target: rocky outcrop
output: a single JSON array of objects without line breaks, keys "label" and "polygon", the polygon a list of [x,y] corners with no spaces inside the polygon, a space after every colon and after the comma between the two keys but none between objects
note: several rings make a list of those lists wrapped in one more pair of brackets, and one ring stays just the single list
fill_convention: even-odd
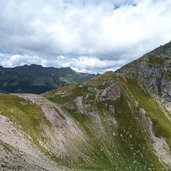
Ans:
[{"label": "rocky outcrop", "polygon": [[151,94],[155,94],[155,95],[159,96],[165,100],[165,102],[171,102],[171,42],[169,42],[169,43],[160,47],[138,59],[126,65],[114,73],[118,76],[122,76],[125,80],[125,78],[129,80],[127,81],[132,81],[137,82],[137,83],[141,88],[143,90]]},{"label": "rocky outcrop", "polygon": [[84,112],[83,98],[83,96],[80,96],[76,98],[75,101],[77,107],[80,113],[83,114]]},{"label": "rocky outcrop", "polygon": [[111,85],[105,89],[98,93],[100,94],[98,95],[100,100],[101,101],[105,101],[109,100],[114,101],[118,99],[119,97],[120,99],[120,88],[119,84],[115,83]]}]

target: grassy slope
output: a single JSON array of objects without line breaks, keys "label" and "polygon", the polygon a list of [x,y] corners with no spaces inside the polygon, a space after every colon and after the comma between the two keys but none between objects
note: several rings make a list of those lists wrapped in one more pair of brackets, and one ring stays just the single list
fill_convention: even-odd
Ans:
[{"label": "grassy slope", "polygon": [[158,104],[153,97],[146,93],[138,87],[137,83],[133,80],[128,80],[127,83],[128,86],[131,91],[138,102],[139,102],[139,106],[140,108],[144,108],[147,113],[152,120],[153,121],[153,125],[156,136],[160,137],[164,137],[171,148],[171,124],[169,120],[163,112]]},{"label": "grassy slope", "polygon": [[0,114],[1,114],[8,117],[10,120],[16,123],[21,126],[22,130],[28,135],[32,138],[33,142],[38,145],[39,140],[43,140],[43,133],[40,126],[41,123],[47,124],[49,125],[50,124],[46,118],[45,117],[41,109],[36,105],[31,102],[15,96],[3,94],[0,94]]},{"label": "grassy slope", "polygon": [[[105,88],[112,83],[118,80],[118,78],[114,78],[109,72],[105,75],[99,76],[99,77],[90,81],[82,86],[77,85],[55,90],[44,95],[49,98],[49,99],[58,103],[62,104],[65,108],[75,120],[79,122],[79,123],[86,132],[93,147],[94,147],[91,154],[89,154],[94,160],[94,165],[90,166],[94,169],[100,170],[109,169],[113,170],[162,170],[163,168],[159,161],[152,151],[148,140],[143,128],[135,118],[138,109],[134,106],[135,109],[134,112],[128,103],[129,100],[126,94],[126,90],[124,86],[122,86],[122,94],[120,98],[114,102],[110,101],[103,102],[99,102],[96,98],[95,93],[90,92],[87,87],[93,87],[100,90]],[[105,129],[106,135],[101,135],[93,121],[93,119],[90,115],[86,114],[81,114],[75,109],[75,105],[74,101],[77,96],[83,96],[85,104],[91,104],[91,109],[99,113]],[[115,136],[113,135],[114,129],[110,124],[106,123],[106,119],[107,121],[110,115],[115,118],[118,124],[117,132]],[[135,98],[143,102],[149,100],[149,96],[142,97],[142,95],[138,96],[139,90],[137,90],[137,94],[133,94]],[[152,101],[152,107],[150,103],[149,106],[143,106],[148,113],[150,109],[151,110],[155,110],[155,102]],[[108,109],[110,105],[114,106],[115,113],[110,113]],[[134,87],[129,86],[129,91],[134,92]],[[82,168],[86,168],[83,161]],[[63,95],[59,94],[63,91]],[[157,113],[152,114],[157,116]],[[123,82],[119,80],[120,84]],[[58,93],[55,95],[53,94]]]},{"label": "grassy slope", "polygon": [[[143,92],[137,85],[135,81],[130,80],[124,81],[115,77],[110,72],[82,85],[75,85],[52,91],[43,95],[49,99],[62,105],[85,132],[89,139],[89,143],[93,148],[83,153],[91,160],[88,165],[84,158],[80,157],[76,160],[71,158],[72,156],[61,159],[54,156],[51,157],[61,164],[71,168],[76,168],[73,170],[127,170],[131,171],[138,170],[161,170],[164,168],[152,151],[150,144],[143,128],[137,120],[136,117],[137,117],[139,108],[144,108],[151,118],[154,124],[155,135],[165,137],[170,146],[171,144],[169,135],[171,135],[170,121],[165,116],[160,108],[150,95]],[[0,113],[10,118],[10,120],[19,124],[25,133],[29,135],[37,146],[39,146],[39,140],[44,138],[40,125],[41,124],[50,124],[46,119],[40,108],[36,105],[24,99],[10,95],[0,94]],[[96,98],[96,92],[104,89],[116,81],[121,84],[121,97],[115,101],[110,101],[110,100],[102,102]],[[75,105],[75,99],[79,96],[83,96],[84,106],[89,105],[84,114],[79,113]],[[89,114],[94,112],[98,113],[105,133],[101,133],[99,125],[95,122],[95,118]],[[109,123],[109,118],[115,118],[117,122],[117,129],[114,125]],[[130,94],[138,101],[139,106],[134,106],[134,99],[131,99]],[[109,109],[113,105],[115,112],[111,112]]]}]

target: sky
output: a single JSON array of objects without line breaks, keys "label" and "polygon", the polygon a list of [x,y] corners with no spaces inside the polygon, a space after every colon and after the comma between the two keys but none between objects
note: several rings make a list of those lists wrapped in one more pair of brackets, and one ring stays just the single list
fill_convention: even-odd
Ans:
[{"label": "sky", "polygon": [[168,42],[171,40],[171,0],[0,0],[0,65],[7,67],[11,67],[20,66],[26,64],[39,64],[46,67],[50,66],[57,67],[70,67],[78,72],[101,73],[111,70],[115,70],[159,46]]}]

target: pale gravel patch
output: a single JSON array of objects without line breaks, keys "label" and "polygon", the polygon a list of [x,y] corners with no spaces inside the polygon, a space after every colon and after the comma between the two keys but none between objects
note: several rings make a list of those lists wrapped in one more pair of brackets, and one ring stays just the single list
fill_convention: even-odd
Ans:
[{"label": "pale gravel patch", "polygon": [[76,98],[75,101],[77,107],[80,113],[83,114],[84,112],[83,100],[83,96],[80,96]]},{"label": "pale gravel patch", "polygon": [[142,115],[144,121],[145,121],[148,128],[147,129],[149,136],[152,141],[152,146],[154,151],[158,157],[160,161],[167,165],[170,170],[171,168],[171,152],[169,146],[164,138],[162,137],[159,138],[155,136],[153,129],[153,124],[150,118],[146,116],[146,114],[145,110],[141,108],[140,111],[140,112]]},{"label": "pale gravel patch", "polygon": [[78,156],[82,156],[87,162],[91,162],[90,161],[89,157],[84,154],[84,151],[89,150],[91,150],[91,146],[87,137],[83,130],[76,123],[70,115],[58,104],[50,101],[44,97],[40,95],[30,94],[12,94],[18,96],[27,100],[29,100],[41,107],[42,110],[46,118],[52,123],[53,127],[50,127],[47,125],[42,124],[41,126],[43,130],[46,137],[48,137],[48,138],[47,142],[40,142],[42,146],[52,152],[59,157],[72,156],[73,158],[77,158]]},{"label": "pale gravel patch", "polygon": [[36,158],[39,158],[39,153],[37,153],[37,152],[29,142],[28,139],[25,138],[22,132],[21,132],[19,127],[17,127],[17,125],[12,122],[6,117],[2,115],[0,115],[0,140],[4,140],[2,141],[4,142],[11,145],[15,148],[19,149],[24,152],[27,152],[27,154],[31,155]]},{"label": "pale gravel patch", "polygon": [[[29,164],[30,162],[30,166],[35,165],[35,167],[39,167],[46,170],[53,171],[61,170],[62,168],[52,161],[46,156],[39,151],[33,144],[28,136],[26,136],[24,132],[22,132],[20,127],[9,120],[9,119],[2,115],[0,115],[0,139],[3,143],[8,144],[14,148],[18,153],[18,154],[22,155],[22,157],[20,156],[24,161],[24,159],[27,160]],[[0,156],[0,160],[2,157],[4,156]]]}]

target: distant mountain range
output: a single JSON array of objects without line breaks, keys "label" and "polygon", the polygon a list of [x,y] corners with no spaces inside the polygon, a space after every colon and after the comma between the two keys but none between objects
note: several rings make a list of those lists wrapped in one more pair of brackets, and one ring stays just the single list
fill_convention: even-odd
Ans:
[{"label": "distant mountain range", "polygon": [[76,72],[70,68],[69,67],[63,68],[43,67],[40,65],[36,65],[34,64],[29,66],[27,65],[21,66],[13,68],[5,68],[1,66],[0,67],[0,92],[7,93],[33,93],[40,94],[58,87],[62,87],[68,85],[76,83],[81,83],[90,79],[95,76],[94,74],[82,73]]}]

